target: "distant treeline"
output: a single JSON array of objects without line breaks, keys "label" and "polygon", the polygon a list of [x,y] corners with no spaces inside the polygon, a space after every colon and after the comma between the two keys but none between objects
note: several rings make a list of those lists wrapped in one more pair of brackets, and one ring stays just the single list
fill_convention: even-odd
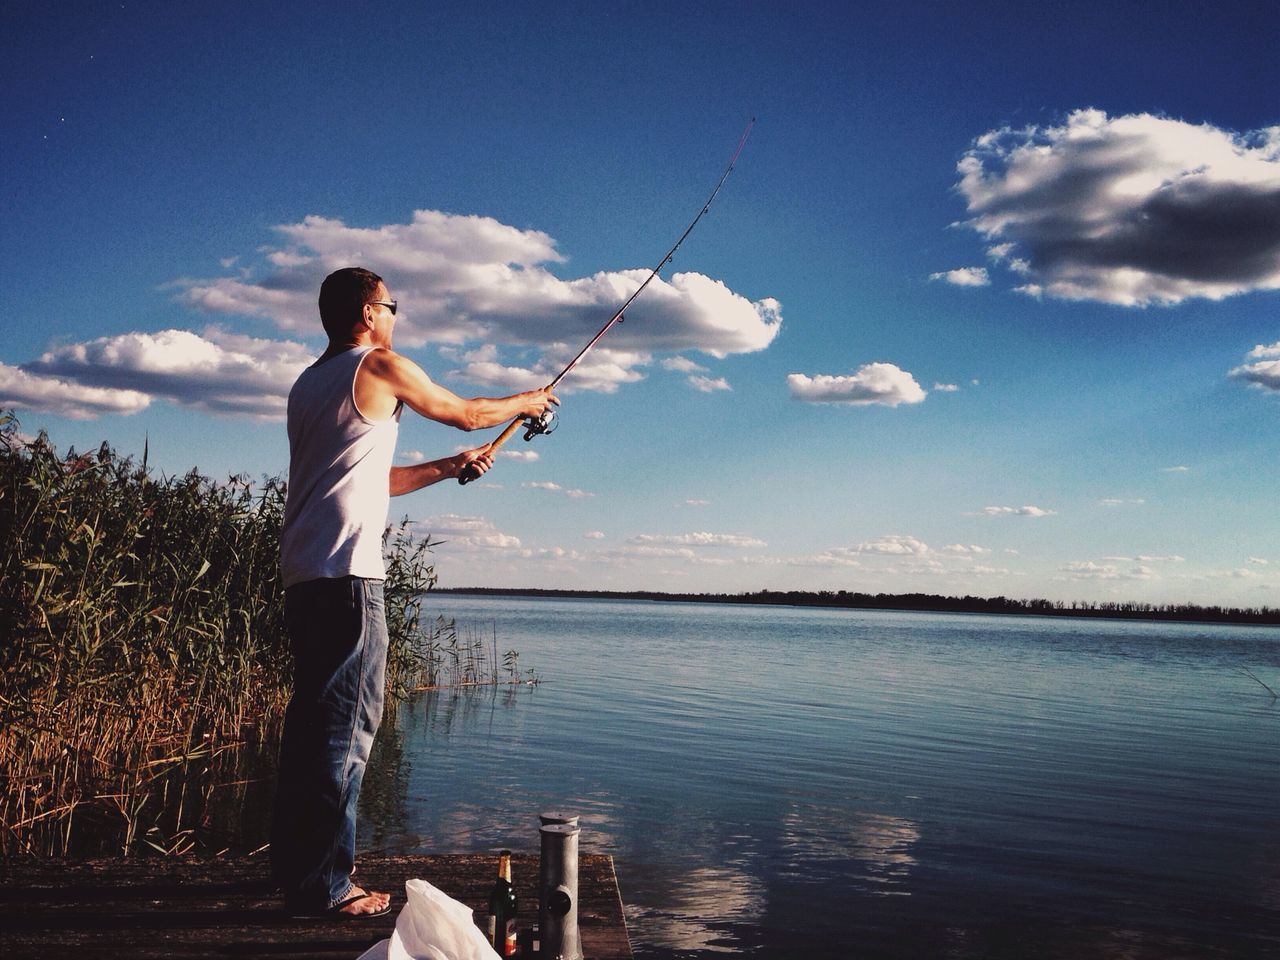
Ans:
[{"label": "distant treeline", "polygon": [[1005,597],[947,596],[919,593],[897,594],[838,591],[761,591],[732,594],[537,589],[477,588],[437,588],[436,592],[528,597],[598,599],[781,605],[845,608],[1104,618],[1146,620],[1262,624],[1280,624],[1280,609],[1267,607],[1245,608],[1183,604],[1155,604],[1135,602],[1068,602],[1043,599],[1017,599]]}]

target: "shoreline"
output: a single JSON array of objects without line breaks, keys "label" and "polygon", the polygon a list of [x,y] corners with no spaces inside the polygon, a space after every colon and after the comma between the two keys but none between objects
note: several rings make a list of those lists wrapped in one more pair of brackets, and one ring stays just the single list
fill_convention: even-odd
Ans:
[{"label": "shoreline", "polygon": [[1229,608],[1189,604],[1163,605],[1124,602],[1091,604],[1041,600],[1019,600],[1002,597],[952,597],[929,594],[870,594],[842,591],[759,591],[739,594],[675,593],[656,591],[620,591],[537,588],[434,587],[432,593],[483,596],[501,596],[537,599],[582,599],[781,606],[921,612],[1077,618],[1156,622],[1206,623],[1232,625],[1280,626],[1280,608]]}]

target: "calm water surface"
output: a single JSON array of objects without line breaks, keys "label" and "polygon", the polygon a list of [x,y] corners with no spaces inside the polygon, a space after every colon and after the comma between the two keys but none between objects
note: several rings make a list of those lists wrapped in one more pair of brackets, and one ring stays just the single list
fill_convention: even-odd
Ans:
[{"label": "calm water surface", "polygon": [[1280,631],[1262,628],[715,605],[501,599],[438,595],[434,610],[491,632],[546,682],[536,687],[425,696],[401,710],[383,732],[366,790],[361,848],[389,852],[538,851],[537,812],[573,809],[582,815],[582,850],[614,855],[634,946],[639,957],[1142,957],[1280,957],[1280,706],[1242,667],[1280,689]]}]

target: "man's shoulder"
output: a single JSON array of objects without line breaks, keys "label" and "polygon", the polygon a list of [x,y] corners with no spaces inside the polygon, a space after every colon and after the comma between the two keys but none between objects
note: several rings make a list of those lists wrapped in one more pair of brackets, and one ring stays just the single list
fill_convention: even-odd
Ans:
[{"label": "man's shoulder", "polygon": [[389,348],[379,347],[372,347],[366,353],[362,362],[362,367],[373,370],[393,369],[405,363],[413,363],[409,359]]},{"label": "man's shoulder", "polygon": [[425,371],[413,360],[389,348],[376,347],[367,353],[361,368],[376,376],[387,379],[398,379],[406,375],[415,375],[426,376]]}]

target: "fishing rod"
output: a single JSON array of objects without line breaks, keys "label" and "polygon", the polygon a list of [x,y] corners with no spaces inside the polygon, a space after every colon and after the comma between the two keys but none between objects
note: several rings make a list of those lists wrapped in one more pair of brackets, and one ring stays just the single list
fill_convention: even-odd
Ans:
[{"label": "fishing rod", "polygon": [[[586,345],[551,382],[547,389],[552,390],[576,367],[583,358],[615,324],[623,321],[625,312],[640,294],[670,261],[697,224],[706,213],[733,169],[756,121],[753,116],[745,129],[725,169],[708,198],[676,242],[652,270],[648,276]],[[530,441],[534,436],[553,433],[556,423],[555,413],[549,407],[539,417],[524,416],[516,417],[488,447],[492,455],[523,426],[525,430],[524,440]],[[459,484],[466,484],[477,478],[479,473],[468,464],[458,478]]]}]

